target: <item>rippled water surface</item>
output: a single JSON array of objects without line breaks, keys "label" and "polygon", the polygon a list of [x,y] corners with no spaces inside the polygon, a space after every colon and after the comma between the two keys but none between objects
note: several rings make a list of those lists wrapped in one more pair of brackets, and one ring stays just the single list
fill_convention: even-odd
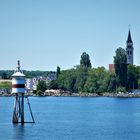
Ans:
[{"label": "rippled water surface", "polygon": [[[140,140],[140,98],[109,98],[103,97],[105,98],[99,97],[94,98],[76,97],[29,97],[32,109],[36,123],[31,125],[30,123],[22,125],[21,124],[13,125],[11,120],[12,118],[14,101],[14,97],[0,97],[0,139],[5,140],[44,140],[81,140]],[[30,122],[31,118],[27,107],[27,103],[25,100],[25,120]]]}]

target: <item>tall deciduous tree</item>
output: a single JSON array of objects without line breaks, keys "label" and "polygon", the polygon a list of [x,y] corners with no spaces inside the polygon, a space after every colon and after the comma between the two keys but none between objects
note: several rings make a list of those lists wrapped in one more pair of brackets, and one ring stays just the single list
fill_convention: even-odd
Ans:
[{"label": "tall deciduous tree", "polygon": [[84,86],[87,79],[88,69],[85,67],[79,67],[78,69],[77,67],[76,74],[76,84],[75,82],[76,86],[76,87],[79,92],[83,92],[84,90]]},{"label": "tall deciduous tree", "polygon": [[80,65],[87,68],[91,68],[91,64],[89,55],[85,52],[83,52],[81,56]]},{"label": "tall deciduous tree", "polygon": [[140,88],[140,66],[137,66],[136,68],[138,76],[137,74],[138,86],[139,90]]},{"label": "tall deciduous tree", "polygon": [[137,67],[133,65],[128,65],[127,70],[127,90],[136,89],[138,86],[138,76]]},{"label": "tall deciduous tree", "polygon": [[57,79],[59,75],[61,70],[59,66],[57,66],[57,71],[56,75],[57,73]]},{"label": "tall deciduous tree", "polygon": [[107,91],[110,92],[114,92],[116,89],[116,84],[117,86],[116,81],[116,77],[115,73],[110,73],[108,79],[107,84],[108,82],[108,87]]},{"label": "tall deciduous tree", "polygon": [[126,53],[124,49],[120,47],[120,49],[119,47],[116,51],[116,56],[114,56],[114,60],[115,70],[116,75],[118,80],[117,81],[119,86],[124,86],[125,87],[126,86],[127,74],[127,60]]}]

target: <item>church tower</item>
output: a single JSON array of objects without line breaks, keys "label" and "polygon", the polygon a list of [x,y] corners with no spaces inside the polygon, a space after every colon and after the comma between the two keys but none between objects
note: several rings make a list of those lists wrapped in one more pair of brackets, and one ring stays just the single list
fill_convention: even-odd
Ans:
[{"label": "church tower", "polygon": [[133,50],[134,50],[133,46],[133,42],[131,38],[130,28],[129,30],[128,37],[126,43],[126,50],[127,60],[127,64],[132,64],[133,66]]}]

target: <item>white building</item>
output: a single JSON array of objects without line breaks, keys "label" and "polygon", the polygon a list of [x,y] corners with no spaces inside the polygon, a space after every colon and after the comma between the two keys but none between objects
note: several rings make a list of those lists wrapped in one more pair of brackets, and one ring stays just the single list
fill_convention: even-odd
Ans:
[{"label": "white building", "polygon": [[37,86],[37,82],[36,78],[27,78],[26,81],[26,86],[27,90],[36,90]]}]

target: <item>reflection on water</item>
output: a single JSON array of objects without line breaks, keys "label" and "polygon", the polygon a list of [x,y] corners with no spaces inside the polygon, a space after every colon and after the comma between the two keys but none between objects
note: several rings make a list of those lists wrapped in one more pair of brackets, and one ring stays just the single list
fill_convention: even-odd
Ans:
[{"label": "reflection on water", "polygon": [[24,129],[24,125],[19,124],[21,125],[17,124],[13,124],[13,134],[12,139],[17,140],[24,140],[26,138],[25,136],[26,132],[25,134],[26,129]]},{"label": "reflection on water", "polygon": [[12,129],[13,132],[12,133],[11,139],[16,140],[20,140],[33,139],[34,135],[34,134],[32,130],[34,128],[34,124],[30,123],[31,124],[27,123],[29,124],[25,123],[24,125],[20,124],[12,124],[13,128]]}]

